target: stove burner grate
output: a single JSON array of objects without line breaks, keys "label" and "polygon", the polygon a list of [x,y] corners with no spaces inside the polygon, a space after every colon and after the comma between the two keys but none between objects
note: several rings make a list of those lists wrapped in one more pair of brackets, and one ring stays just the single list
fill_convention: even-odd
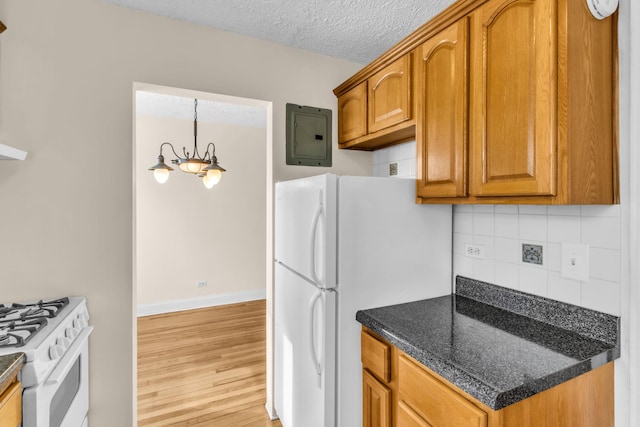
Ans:
[{"label": "stove burner grate", "polygon": [[0,305],[0,319],[6,318],[9,315],[17,312],[18,310],[12,307],[6,307],[5,305],[1,304]]},{"label": "stove burner grate", "polygon": [[0,348],[13,347],[22,347],[42,328],[48,324],[47,318],[37,318],[27,321],[0,321]]},{"label": "stove burner grate", "polygon": [[11,308],[13,309],[24,310],[19,315],[22,320],[45,317],[50,318],[56,317],[61,310],[69,304],[69,300],[67,297],[59,299],[44,302],[43,300],[33,304],[20,304],[14,303]]}]

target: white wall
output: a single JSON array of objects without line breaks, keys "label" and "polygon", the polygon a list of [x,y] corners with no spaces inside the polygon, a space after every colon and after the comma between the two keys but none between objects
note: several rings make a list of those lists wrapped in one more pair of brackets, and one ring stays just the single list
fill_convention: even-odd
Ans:
[{"label": "white wall", "polygon": [[623,278],[626,279],[628,294],[623,289],[623,362],[626,368],[616,379],[624,382],[629,394],[628,402],[616,409],[621,413],[629,413],[629,424],[621,422],[621,426],[640,426],[640,407],[637,403],[640,399],[640,280],[640,235],[640,150],[638,142],[640,142],[640,83],[640,30],[637,24],[640,20],[640,7],[637,2],[629,0],[620,0],[619,16],[620,40],[620,101],[621,107],[620,128],[621,142],[621,162],[623,166],[621,172],[624,176],[622,190],[628,202],[623,213],[623,248],[628,256],[623,256]]},{"label": "white wall", "polygon": [[390,165],[394,163],[397,165],[397,174],[393,177],[402,178],[410,178],[414,179],[416,176],[416,144],[414,140],[409,142],[397,145],[374,151],[373,159],[374,165],[374,176],[386,177],[390,177]]},{"label": "white wall", "polygon": [[[30,152],[25,162],[3,162],[0,166],[0,295],[3,302],[71,295],[86,295],[95,330],[90,340],[91,362],[90,370],[91,394],[90,424],[94,427],[132,426],[134,367],[135,307],[133,283],[133,82],[142,82],[273,102],[273,164],[266,167],[278,179],[323,172],[329,169],[284,166],[285,106],[287,102],[334,109],[337,104],[331,90],[362,66],[258,40],[138,12],[93,0],[45,1],[3,0],[0,4],[0,16],[8,28],[0,37],[0,141]],[[371,173],[372,154],[334,150],[334,172],[366,175]],[[334,136],[337,130],[334,114]]]}]

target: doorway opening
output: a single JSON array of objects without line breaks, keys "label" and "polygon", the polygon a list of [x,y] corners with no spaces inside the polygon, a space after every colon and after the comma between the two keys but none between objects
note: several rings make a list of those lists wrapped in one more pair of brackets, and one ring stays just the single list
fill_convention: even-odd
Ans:
[{"label": "doorway opening", "polygon": [[[179,313],[189,309],[193,315],[199,309],[265,300],[271,287],[272,162],[272,106],[270,102],[135,82],[133,93],[134,108],[133,193],[134,224],[133,297],[135,314],[141,318],[145,316],[172,316],[180,320]],[[198,127],[197,138],[198,148],[201,154],[209,142],[214,142],[219,163],[227,170],[218,184],[209,190],[196,175],[182,172],[169,161],[174,157],[170,149],[162,150],[167,164],[175,168],[168,181],[163,184],[156,182],[148,168],[156,163],[161,143],[170,142],[181,157],[184,151],[193,152],[194,99],[198,99],[197,115]],[[173,370],[197,368],[198,360],[196,356],[185,356]],[[134,321],[133,347],[134,366],[138,374],[138,323]],[[196,402],[206,390],[191,389],[195,394],[190,398],[187,386],[183,411],[189,411],[189,401]],[[192,343],[195,347],[209,345],[204,328]],[[139,396],[137,380],[134,374],[134,396]],[[166,350],[176,338],[163,337],[167,341]],[[201,320],[204,324],[212,322],[205,315]],[[139,402],[134,402],[134,413],[138,413]],[[163,344],[159,342],[158,352],[162,352]]]}]

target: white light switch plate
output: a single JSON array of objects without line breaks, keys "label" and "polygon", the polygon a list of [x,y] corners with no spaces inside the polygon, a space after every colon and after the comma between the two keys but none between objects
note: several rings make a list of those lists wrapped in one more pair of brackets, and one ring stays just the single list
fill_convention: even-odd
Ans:
[{"label": "white light switch plate", "polygon": [[566,278],[573,279],[585,282],[589,282],[589,245],[566,243],[561,243],[561,276]]}]

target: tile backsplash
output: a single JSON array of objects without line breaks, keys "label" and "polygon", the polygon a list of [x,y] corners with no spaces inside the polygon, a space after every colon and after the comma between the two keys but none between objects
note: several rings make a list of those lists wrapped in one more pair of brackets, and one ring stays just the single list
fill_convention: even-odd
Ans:
[{"label": "tile backsplash", "polygon": [[397,174],[393,177],[402,178],[416,178],[416,148],[415,141],[413,141],[374,151],[373,155],[374,169],[374,176],[387,177],[391,176],[390,173],[391,164],[397,163]]},{"label": "tile backsplash", "polygon": [[[621,315],[621,228],[620,206],[539,206],[517,205],[455,205],[454,209],[453,242],[454,275],[460,275],[616,315]],[[589,281],[580,281],[561,277],[561,243],[577,243],[589,246]],[[522,246],[525,242],[543,247],[543,265],[528,264],[522,261]],[[475,259],[464,255],[465,242],[485,246],[485,259]]]},{"label": "tile backsplash", "polygon": [[[619,205],[605,206],[477,205],[455,205],[453,211],[453,273],[475,279],[616,315],[621,315],[621,214]],[[398,178],[415,178],[415,141],[374,151],[374,172],[376,176],[389,176],[389,164],[398,163]],[[561,243],[575,243],[589,245],[589,281],[580,281],[561,277]],[[542,246],[543,258],[542,266],[522,262],[522,243]],[[485,249],[484,260],[464,256],[464,244],[482,245]]]}]

